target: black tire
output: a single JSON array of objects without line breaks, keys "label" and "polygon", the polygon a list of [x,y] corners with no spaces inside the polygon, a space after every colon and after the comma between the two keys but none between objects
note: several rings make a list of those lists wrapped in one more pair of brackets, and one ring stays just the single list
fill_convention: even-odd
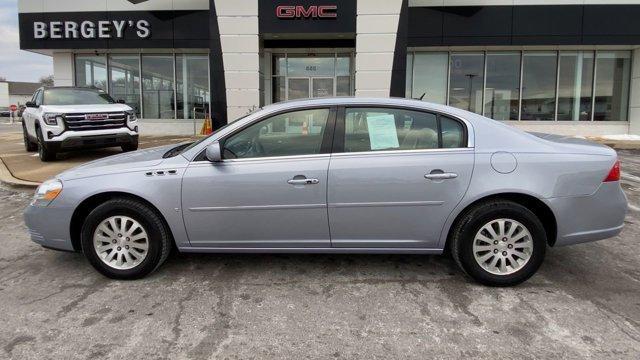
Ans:
[{"label": "black tire", "polygon": [[[130,280],[142,278],[157,269],[167,258],[172,247],[172,239],[169,231],[161,217],[154,209],[138,201],[124,198],[116,198],[105,202],[91,211],[83,225],[81,233],[81,241],[83,253],[94,268],[105,276],[114,279]],[[147,255],[141,262],[131,269],[120,270],[110,266],[103,262],[98,255],[93,244],[93,235],[97,227],[107,218],[118,215],[130,217],[140,223],[148,235],[148,244]]]},{"label": "black tire", "polygon": [[29,138],[24,121],[22,122],[23,138],[24,144],[26,152],[32,152],[37,151],[38,147],[37,143],[32,142]]},{"label": "black tire", "polygon": [[[461,218],[453,228],[450,239],[451,243],[451,254],[458,265],[465,273],[479,283],[490,286],[512,286],[522,283],[534,275],[542,263],[545,255],[547,240],[546,233],[542,224],[535,214],[522,205],[506,200],[494,200],[481,203],[468,210]],[[473,244],[475,236],[485,224],[498,219],[512,219],[524,225],[531,235],[533,248],[528,262],[514,273],[501,275],[494,274],[483,268],[475,258],[473,252]]]},{"label": "black tire", "polygon": [[137,138],[136,140],[134,140],[130,143],[122,145],[121,148],[123,152],[126,152],[135,151],[138,149],[138,145],[139,145]]},{"label": "black tire", "polygon": [[38,142],[37,143],[37,148],[40,160],[44,162],[55,161],[56,159],[56,152],[52,150],[47,148],[46,144],[44,141],[42,133],[40,128],[36,128],[36,133]]}]

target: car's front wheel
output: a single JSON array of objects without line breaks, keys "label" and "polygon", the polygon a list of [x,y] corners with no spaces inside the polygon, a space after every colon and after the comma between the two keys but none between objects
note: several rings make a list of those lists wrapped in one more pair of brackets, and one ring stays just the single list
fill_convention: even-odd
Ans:
[{"label": "car's front wheel", "polygon": [[90,212],[82,228],[81,239],[83,252],[93,267],[105,276],[116,279],[135,279],[142,278],[156,269],[166,260],[171,248],[171,238],[170,233],[160,216],[156,211],[143,203],[132,199],[121,198],[110,200],[100,205]]},{"label": "car's front wheel", "polygon": [[42,132],[40,128],[36,128],[37,144],[38,154],[41,161],[46,162],[52,161],[56,160],[56,152],[48,148],[45,143]]},{"label": "car's front wheel", "polygon": [[496,200],[482,203],[475,206],[464,214],[453,230],[451,238],[451,249],[453,257],[460,267],[475,280],[483,284],[493,286],[510,286],[519,284],[530,278],[539,268],[544,258],[547,242],[545,229],[536,215],[522,205],[507,200]]},{"label": "car's front wheel", "polygon": [[122,151],[125,152],[135,151],[138,149],[139,143],[137,139],[135,141],[134,139],[131,143],[125,144],[124,143],[121,147]]}]

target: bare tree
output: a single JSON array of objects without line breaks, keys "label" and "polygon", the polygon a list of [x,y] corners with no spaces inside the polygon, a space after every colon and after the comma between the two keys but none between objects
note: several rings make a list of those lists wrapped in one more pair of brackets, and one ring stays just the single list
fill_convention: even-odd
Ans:
[{"label": "bare tree", "polygon": [[44,86],[53,86],[54,84],[54,76],[52,75],[47,75],[49,76],[44,76],[39,79],[39,83],[43,85]]},{"label": "bare tree", "polygon": [[0,81],[2,82],[6,82],[7,81],[6,78],[7,77],[1,76],[0,77]]}]

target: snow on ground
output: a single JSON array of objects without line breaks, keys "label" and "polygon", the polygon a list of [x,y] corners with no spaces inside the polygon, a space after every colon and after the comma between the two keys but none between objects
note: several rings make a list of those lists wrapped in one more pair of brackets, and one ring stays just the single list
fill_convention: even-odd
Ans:
[{"label": "snow on ground", "polygon": [[610,140],[634,141],[640,141],[640,135],[624,134],[618,134],[616,135],[603,135],[598,137],[600,138]]}]

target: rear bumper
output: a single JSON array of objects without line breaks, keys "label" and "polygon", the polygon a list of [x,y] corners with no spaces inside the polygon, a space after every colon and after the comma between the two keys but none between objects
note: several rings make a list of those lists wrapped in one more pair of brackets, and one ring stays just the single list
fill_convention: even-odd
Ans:
[{"label": "rear bumper", "polygon": [[52,206],[44,207],[28,205],[24,212],[24,220],[29,232],[32,241],[47,248],[66,251],[74,251],[71,239],[69,225],[73,213],[73,209],[50,207]]},{"label": "rear bumper", "polygon": [[557,237],[554,246],[562,246],[600,240],[616,236],[622,231],[627,210],[627,200],[619,182],[601,183],[601,185],[595,193],[589,196],[552,198],[547,201],[556,216],[557,224]]}]

